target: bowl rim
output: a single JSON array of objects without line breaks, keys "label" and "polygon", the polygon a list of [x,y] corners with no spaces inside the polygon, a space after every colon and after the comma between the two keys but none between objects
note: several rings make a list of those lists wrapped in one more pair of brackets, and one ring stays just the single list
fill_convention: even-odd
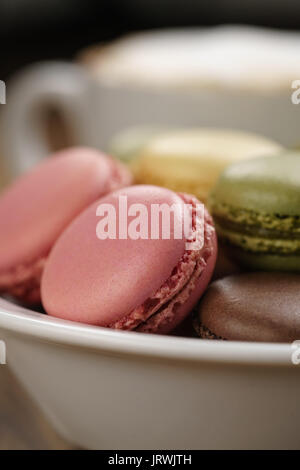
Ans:
[{"label": "bowl rim", "polygon": [[175,337],[124,331],[118,331],[96,326],[92,326],[51,317],[25,308],[3,299],[0,296],[0,341],[2,330],[20,335],[61,344],[89,349],[99,350],[103,352],[127,354],[157,358],[173,359],[183,361],[211,362],[235,364],[286,366],[295,367],[291,359],[292,351],[291,344],[285,343],[266,343],[211,340],[201,340],[194,338]]}]

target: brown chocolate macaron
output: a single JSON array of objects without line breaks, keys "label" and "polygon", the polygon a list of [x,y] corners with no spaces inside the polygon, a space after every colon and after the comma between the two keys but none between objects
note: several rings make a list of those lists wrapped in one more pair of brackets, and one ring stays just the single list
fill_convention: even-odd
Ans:
[{"label": "brown chocolate macaron", "polygon": [[194,327],[199,336],[204,339],[218,339],[242,341],[281,342],[291,342],[300,338],[300,275],[295,274],[258,272],[260,273],[248,273],[229,276],[212,283],[208,289],[200,304],[198,312],[194,319]]}]

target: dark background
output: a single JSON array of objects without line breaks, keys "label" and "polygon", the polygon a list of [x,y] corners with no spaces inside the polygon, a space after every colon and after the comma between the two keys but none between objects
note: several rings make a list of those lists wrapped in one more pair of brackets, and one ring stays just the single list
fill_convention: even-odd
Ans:
[{"label": "dark background", "polygon": [[166,27],[191,26],[206,26],[227,23],[242,23],[289,29],[300,29],[300,0],[210,0],[206,1],[196,0],[0,0],[0,79],[4,80],[22,66],[37,60],[72,58],[78,50],[90,44],[109,40],[124,34],[129,31]]}]

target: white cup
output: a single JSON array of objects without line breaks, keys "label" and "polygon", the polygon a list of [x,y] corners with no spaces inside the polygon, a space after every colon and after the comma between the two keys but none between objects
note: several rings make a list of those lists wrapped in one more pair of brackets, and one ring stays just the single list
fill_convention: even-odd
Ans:
[{"label": "white cup", "polygon": [[[49,153],[48,145],[41,127],[40,111],[50,105],[59,111],[75,137],[75,144],[93,146],[105,150],[113,136],[126,127],[146,124],[158,126],[162,125],[186,127],[205,126],[232,128],[255,132],[274,139],[286,146],[300,145],[300,107],[291,102],[292,82],[286,75],[276,87],[276,75],[268,84],[266,70],[271,78],[270,67],[265,70],[263,88],[259,82],[252,87],[238,82],[242,72],[250,84],[258,79],[252,75],[256,65],[262,67],[264,58],[251,57],[244,46],[253,47],[253,34],[259,43],[268,33],[241,29],[237,30],[227,29],[215,32],[216,40],[211,31],[207,33],[203,56],[199,57],[195,34],[202,45],[204,36],[197,33],[177,32],[170,33],[166,40],[166,33],[154,33],[130,39],[129,52],[124,53],[124,43],[121,55],[110,47],[105,51],[104,60],[99,58],[103,52],[96,54],[99,64],[92,60],[88,64],[56,62],[36,64],[25,71],[8,86],[8,94],[3,119],[5,152],[11,171],[15,174],[23,172]],[[143,62],[144,56],[132,59],[132,51],[141,51],[141,41],[148,44],[145,54],[153,61],[149,45],[154,40],[155,45],[152,56],[168,44],[185,43],[185,51],[189,52],[190,69],[183,51],[168,64],[158,63],[153,65],[153,76],[146,75],[150,65]],[[231,75],[224,80],[224,63],[218,65],[225,53]],[[195,73],[191,51],[192,43],[200,65]],[[241,50],[231,52],[240,41],[237,35],[242,37],[245,43]],[[237,69],[237,53],[241,53],[244,63]],[[128,80],[128,69],[133,76],[134,70],[139,70],[134,80]],[[207,37],[212,38],[217,47],[207,46]],[[175,80],[176,70],[180,71],[181,84]],[[115,59],[104,63],[110,53]],[[267,36],[271,50],[273,41]],[[127,70],[123,67],[128,59]],[[248,73],[246,65],[251,62]],[[144,66],[144,76],[140,71]],[[220,48],[223,43],[224,54]]]}]

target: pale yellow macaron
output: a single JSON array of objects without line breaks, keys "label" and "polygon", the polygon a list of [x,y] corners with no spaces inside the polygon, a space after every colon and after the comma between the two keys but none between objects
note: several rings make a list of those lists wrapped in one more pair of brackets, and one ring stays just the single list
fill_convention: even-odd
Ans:
[{"label": "pale yellow macaron", "polygon": [[159,133],[166,132],[166,128],[160,126],[142,125],[126,128],[122,131],[118,133],[114,136],[110,142],[108,149],[108,153],[114,157],[119,159],[125,163],[129,163],[133,158],[140,154],[143,148],[151,139],[159,134]]},{"label": "pale yellow macaron", "polygon": [[273,155],[282,150],[281,145],[262,136],[241,131],[209,128],[187,129],[169,131],[152,137],[131,164],[137,183],[152,184],[166,187],[176,191],[194,194],[201,200],[205,202],[210,191],[213,187],[221,172],[230,164],[244,159],[248,159],[253,157]]}]

